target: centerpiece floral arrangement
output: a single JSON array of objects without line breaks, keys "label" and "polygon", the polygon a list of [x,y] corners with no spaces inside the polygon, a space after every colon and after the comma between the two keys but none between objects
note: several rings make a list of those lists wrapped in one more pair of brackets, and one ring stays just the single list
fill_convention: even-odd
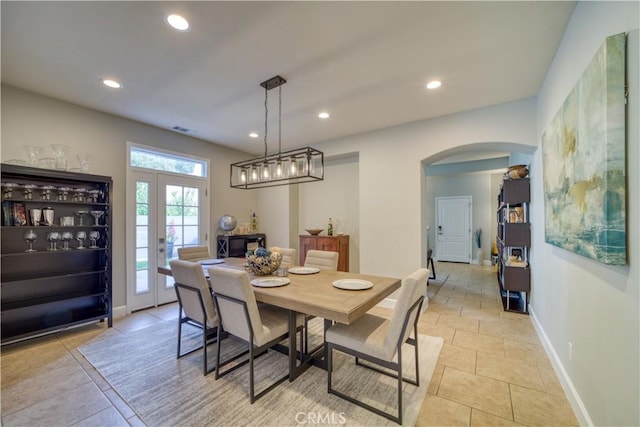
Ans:
[{"label": "centerpiece floral arrangement", "polygon": [[270,251],[264,248],[260,247],[247,256],[246,270],[249,272],[259,276],[271,274],[278,269],[282,260],[282,255],[277,251]]}]

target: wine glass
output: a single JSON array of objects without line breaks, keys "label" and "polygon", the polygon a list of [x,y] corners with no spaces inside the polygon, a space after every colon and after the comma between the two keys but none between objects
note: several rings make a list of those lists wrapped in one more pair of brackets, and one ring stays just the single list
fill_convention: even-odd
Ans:
[{"label": "wine glass", "polygon": [[87,190],[86,188],[75,188],[73,197],[74,201],[83,202],[86,194]]},{"label": "wine glass", "polygon": [[57,249],[57,241],[58,241],[60,237],[60,233],[56,231],[52,231],[54,232],[48,232],[46,236],[47,241],[51,242],[50,243],[50,247],[47,249],[50,251],[56,251]]},{"label": "wine glass", "polygon": [[99,223],[99,219],[104,213],[104,211],[94,210],[95,211],[90,211],[91,215],[94,217],[95,221],[94,226],[96,226],[100,225]]},{"label": "wine glass", "polygon": [[79,220],[78,226],[83,226],[83,217],[89,212],[85,210],[79,210],[75,212],[75,215],[78,216]]},{"label": "wine glass", "polygon": [[92,244],[91,244],[90,248],[94,249],[99,247],[96,245],[96,241],[100,238],[100,235],[98,231],[92,230],[93,231],[89,231],[88,236],[91,241]]},{"label": "wine glass", "polygon": [[67,198],[69,193],[72,189],[69,187],[59,187],[58,189],[59,193],[58,198],[59,201],[67,201]]},{"label": "wine glass", "polygon": [[9,199],[13,198],[13,190],[20,184],[15,183],[7,182],[0,184],[2,185],[3,193],[4,198]]},{"label": "wine glass", "polygon": [[24,196],[26,200],[32,200],[33,189],[37,188],[37,185],[33,184],[24,184],[23,186],[23,190]]},{"label": "wine glass", "polygon": [[29,246],[29,248],[24,252],[36,252],[36,250],[32,248],[33,243],[37,240],[37,235],[34,230],[27,230],[24,235],[24,239],[28,242]]},{"label": "wine glass", "polygon": [[41,199],[44,200],[50,200],[51,194],[51,190],[55,189],[55,187],[51,185],[44,185],[40,187],[41,195]]},{"label": "wine glass", "polygon": [[94,203],[96,203],[98,202],[98,198],[101,192],[97,189],[90,189],[88,192],[89,196],[92,198]]},{"label": "wine glass", "polygon": [[83,242],[87,237],[87,235],[85,231],[78,231],[76,234],[76,240],[80,241],[79,242],[79,247],[78,245],[77,249],[87,249],[83,246]]},{"label": "wine glass", "polygon": [[63,242],[63,246],[62,250],[70,250],[69,246],[69,242],[72,238],[73,240],[73,235],[71,232],[67,231],[66,231],[61,234],[61,239]]}]

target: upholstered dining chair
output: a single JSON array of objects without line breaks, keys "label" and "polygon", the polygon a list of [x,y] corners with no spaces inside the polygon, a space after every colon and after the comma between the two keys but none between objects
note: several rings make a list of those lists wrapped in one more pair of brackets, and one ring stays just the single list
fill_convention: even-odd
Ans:
[{"label": "upholstered dining chair", "polygon": [[[218,319],[217,313],[208,283],[201,265],[193,262],[181,260],[171,260],[170,266],[175,282],[174,286],[179,304],[179,311],[177,355],[178,359],[203,347],[203,372],[205,376],[215,368],[208,368],[207,347],[217,337]],[[181,355],[181,345],[182,325],[187,322],[199,326],[202,330],[202,345]]]},{"label": "upholstered dining chair", "polygon": [[[331,251],[313,250],[311,249],[307,251],[304,264],[305,267],[315,267],[321,270],[333,271],[337,271],[339,255],[338,252]],[[305,328],[304,347],[306,352],[309,352],[308,345],[308,321],[314,318],[314,316],[307,316],[305,319]],[[320,346],[312,350],[311,353],[315,352]]]},{"label": "upholstered dining chair", "polygon": [[296,265],[297,255],[297,250],[294,248],[285,248],[279,247],[281,248],[277,248],[282,256],[281,267],[290,267]]},{"label": "upholstered dining chair", "polygon": [[[250,400],[251,404],[281,383],[289,377],[289,372],[277,380],[257,394],[255,393],[254,374],[254,359],[276,344],[289,337],[289,311],[266,304],[258,305],[248,275],[245,271],[213,267],[208,269],[213,290],[213,297],[219,316],[218,331],[224,331],[248,343],[248,350],[236,355],[221,363],[220,359],[221,349],[221,339],[219,335],[216,356],[216,379],[227,374],[244,365],[249,363],[249,376]],[[222,372],[220,368],[248,353],[248,359]],[[301,333],[304,319],[300,314],[297,320],[297,332]],[[296,351],[296,348],[288,351]]]},{"label": "upholstered dining chair", "polygon": [[211,259],[208,246],[192,246],[188,247],[182,247],[177,249],[178,253],[178,257],[180,260],[195,261],[207,259]]},{"label": "upholstered dining chair", "polygon": [[307,267],[315,267],[321,270],[337,271],[339,252],[316,250],[311,249],[307,251],[305,259],[304,266]]},{"label": "upholstered dining chair", "polygon": [[[398,423],[402,425],[402,381],[419,386],[419,363],[417,325],[424,296],[429,270],[421,268],[403,280],[398,297],[391,318],[387,319],[368,313],[351,324],[335,324],[326,330],[328,392],[336,395],[373,412]],[[333,354],[334,350],[355,356],[356,365],[362,366],[393,377],[397,377],[398,397],[398,412],[397,416],[374,407],[364,402],[337,390],[332,387],[332,374]],[[406,342],[414,346],[415,356],[415,380],[403,377],[402,368],[402,346]],[[395,371],[396,376],[373,366],[360,364],[359,358],[380,366]],[[413,329],[414,337],[409,337]]]}]

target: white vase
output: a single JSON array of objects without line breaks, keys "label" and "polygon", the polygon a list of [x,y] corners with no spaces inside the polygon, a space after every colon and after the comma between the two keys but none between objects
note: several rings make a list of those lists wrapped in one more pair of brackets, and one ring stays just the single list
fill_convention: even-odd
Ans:
[{"label": "white vase", "polygon": [[482,265],[483,263],[483,252],[482,250],[478,250],[477,253],[477,261],[478,265]]}]

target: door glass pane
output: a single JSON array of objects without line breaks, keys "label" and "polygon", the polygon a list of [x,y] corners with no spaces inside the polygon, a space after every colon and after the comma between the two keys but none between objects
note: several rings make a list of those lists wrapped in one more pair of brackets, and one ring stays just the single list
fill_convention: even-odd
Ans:
[{"label": "door glass pane", "polygon": [[149,182],[137,181],[136,184],[136,287],[136,294],[145,293],[150,291],[149,274],[149,258],[150,254],[149,227]]},{"label": "door glass pane", "polygon": [[199,220],[199,202],[200,192],[198,188],[192,187],[172,185],[167,185],[166,188],[166,252],[167,262],[171,259],[177,258],[177,250],[179,247],[196,245],[200,244],[199,235],[200,235]]}]

